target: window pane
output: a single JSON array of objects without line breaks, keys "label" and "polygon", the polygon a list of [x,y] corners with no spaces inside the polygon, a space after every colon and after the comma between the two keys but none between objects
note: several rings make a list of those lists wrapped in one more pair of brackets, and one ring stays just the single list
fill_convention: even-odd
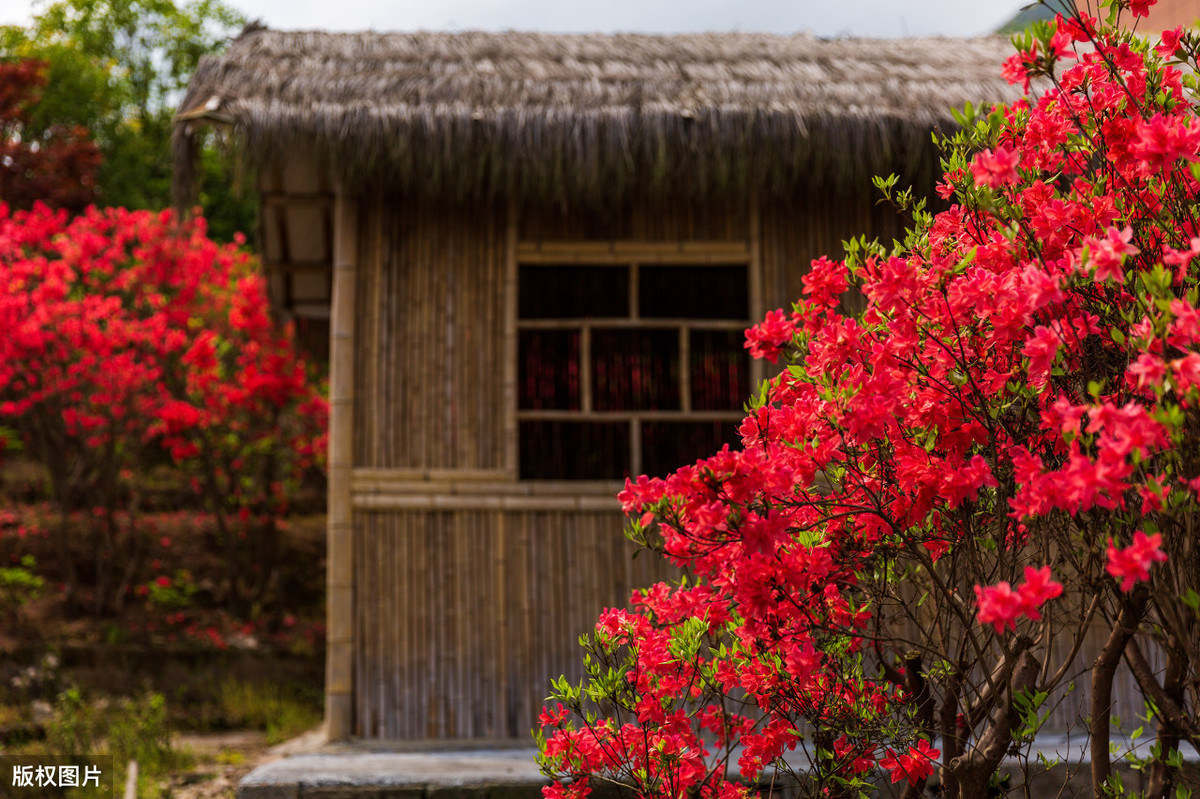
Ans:
[{"label": "window pane", "polygon": [[629,317],[629,269],[624,266],[562,266],[522,265],[519,269],[519,317],[523,319],[559,319],[593,317]]},{"label": "window pane", "polygon": [[696,410],[735,410],[741,408],[749,394],[749,367],[748,356],[743,345],[744,335],[742,331],[716,331],[694,330],[690,332],[690,382],[692,407]]},{"label": "window pane", "polygon": [[678,331],[672,330],[629,330],[597,329],[592,332],[592,379],[593,409],[600,411],[637,410],[674,410],[680,408]]},{"label": "window pane", "polygon": [[741,320],[749,318],[749,300],[746,267],[742,265],[690,266],[650,265],[639,267],[639,315],[646,318],[733,319]]},{"label": "window pane", "polygon": [[629,423],[623,422],[574,422],[526,420],[519,423],[520,451],[520,478],[525,479],[554,480],[589,479],[620,479],[628,475],[630,459]]},{"label": "window pane", "polygon": [[573,330],[520,330],[519,335],[519,408],[525,410],[578,410],[580,406],[579,353],[580,332]]},{"label": "window pane", "polygon": [[664,476],[678,468],[714,454],[726,443],[733,445],[739,441],[737,434],[738,423],[733,422],[644,422],[642,428],[643,472],[653,476]]}]

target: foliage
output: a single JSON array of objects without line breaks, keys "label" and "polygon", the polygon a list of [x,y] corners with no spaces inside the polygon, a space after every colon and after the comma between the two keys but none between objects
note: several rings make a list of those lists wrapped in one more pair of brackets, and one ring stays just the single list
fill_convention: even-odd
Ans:
[{"label": "foliage", "polygon": [[[315,465],[324,437],[325,399],[307,382],[304,363],[295,355],[290,330],[277,328],[270,320],[263,282],[249,257],[232,245],[217,245],[206,237],[203,219],[179,223],[170,214],[93,209],[74,219],[40,206],[13,214],[0,205],[0,327],[11,332],[0,340],[0,416],[23,434],[26,454],[46,466],[51,496],[61,518],[55,528],[69,601],[81,607],[79,570],[88,567],[94,579],[93,612],[117,612],[153,541],[137,522],[146,475],[157,465],[170,461],[192,474],[192,486],[214,515],[229,561],[225,599],[232,605],[259,599],[277,567],[278,533],[276,521],[302,474]],[[253,535],[229,523],[231,517],[261,522]],[[71,516],[82,509],[91,513],[81,526]],[[86,536],[84,555],[79,558],[77,537]]]},{"label": "foliage", "polygon": [[[914,228],[890,250],[866,240],[849,243],[846,261],[814,260],[800,301],[748,331],[747,346],[762,358],[789,354],[791,365],[764,385],[741,428],[742,448],[723,451],[664,478],[639,477],[620,494],[635,539],[657,548],[691,576],[634,595],[634,610],[606,610],[586,643],[585,683],[557,682],[539,737],[548,798],[586,795],[596,780],[621,782],[646,797],[745,797],[753,784],[788,780],[818,796],[865,796],[878,769],[909,798],[921,795],[936,771],[943,797],[983,797],[1007,753],[1025,753],[1052,703],[1084,669],[1090,669],[1088,733],[1097,795],[1114,782],[1110,757],[1113,676],[1123,657],[1144,691],[1158,732],[1145,795],[1175,796],[1180,740],[1200,741],[1200,542],[1195,533],[1200,487],[1200,137],[1195,34],[1171,30],[1157,48],[1117,29],[1122,14],[1144,14],[1151,0],[1108,2],[1106,22],[1083,14],[1032,27],[1003,69],[1012,81],[1042,88],[1010,107],[962,113],[963,130],[944,143],[945,177],[938,191],[954,204],[937,216],[886,179],[878,186],[915,218]],[[867,308],[858,318],[842,314],[838,298],[853,283],[866,296]],[[1102,632],[1101,651],[1080,652],[1089,629]],[[1165,666],[1149,667],[1152,650]]]},{"label": "foliage", "polygon": [[[47,83],[37,104],[30,109],[30,125],[38,131],[83,127],[92,132],[103,156],[97,179],[104,204],[135,209],[160,209],[171,205],[171,145],[173,108],[201,57],[218,50],[246,21],[239,12],[217,0],[195,0],[177,3],[173,0],[55,0],[40,10],[28,28],[10,27],[0,29],[0,57],[11,59],[37,59],[46,65]],[[214,236],[223,242],[253,228],[254,198],[233,192],[223,174],[216,137],[208,137],[198,158],[206,193],[204,199]]]},{"label": "foliage", "polygon": [[18,629],[20,625],[19,610],[30,601],[41,596],[45,588],[45,580],[35,573],[36,559],[31,555],[26,555],[10,566],[0,566],[0,615],[9,629]]},{"label": "foliage", "polygon": [[96,175],[100,160],[99,151],[84,127],[55,124],[38,126],[31,123],[31,111],[36,108],[46,84],[45,63],[33,60],[0,63],[0,196],[14,208],[30,208],[36,199],[52,206],[78,211],[94,201],[96,190]]},{"label": "foliage", "polygon": [[[79,575],[78,595],[90,607],[93,575],[85,567],[90,526],[96,518],[91,508],[67,514],[71,559],[65,558],[57,528],[63,519],[50,503],[18,504],[0,512],[0,563],[13,570],[11,589],[0,586],[0,613],[9,613],[0,645],[82,647],[116,645],[192,653],[202,650],[245,650],[279,654],[301,659],[319,657],[324,643],[323,583],[312,579],[314,564],[321,564],[324,551],[324,515],[287,519],[278,524],[284,536],[274,579],[252,615],[231,607],[227,586],[226,548],[213,515],[193,508],[204,498],[174,491],[168,496],[144,495],[140,501],[145,508],[133,521],[118,513],[122,530],[142,543],[142,557],[132,570],[127,593],[119,612],[98,623],[80,623],[71,618],[63,561],[76,563]],[[238,540],[254,535],[254,528],[232,522]],[[194,507],[166,512],[160,509],[164,502]],[[106,690],[128,690],[128,686],[104,686]]]},{"label": "foliage", "polygon": [[116,771],[114,785],[124,785],[128,761],[136,760],[138,764],[138,796],[149,796],[161,780],[174,771],[190,765],[190,757],[172,747],[165,700],[161,694],[148,693],[135,697],[110,700],[88,698],[77,688],[71,687],[59,694],[53,708],[53,716],[46,729],[46,751],[58,755],[113,755]]}]

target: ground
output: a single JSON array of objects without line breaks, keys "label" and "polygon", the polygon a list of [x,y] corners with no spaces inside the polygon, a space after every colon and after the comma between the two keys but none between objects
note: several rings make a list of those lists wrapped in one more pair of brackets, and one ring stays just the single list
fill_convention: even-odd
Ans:
[{"label": "ground", "polygon": [[265,734],[258,732],[234,732],[221,734],[181,735],[176,743],[179,748],[194,752],[198,761],[195,768],[172,776],[167,786],[171,799],[233,799],[236,795],[236,787],[241,778],[258,766],[279,758],[315,750],[324,743],[324,731],[318,727],[281,744],[267,746]]},{"label": "ground", "polygon": [[[11,460],[0,467],[0,752],[60,754],[98,752],[139,759],[143,776],[169,780],[167,796],[191,799],[231,796],[239,778],[273,754],[272,746],[319,725],[323,708],[324,628],[324,519],[319,498],[279,521],[280,543],[262,563],[261,591],[237,597],[228,589],[230,538],[223,540],[212,515],[188,506],[178,485],[143,507],[134,520],[124,515],[112,550],[110,574],[122,585],[116,607],[94,608],[98,567],[90,556],[98,512],[75,512],[60,529],[61,518],[45,501],[36,470]],[[68,599],[65,554],[71,554],[79,578],[75,604]],[[252,537],[238,532],[233,546],[257,545]],[[248,569],[258,574],[259,560]]]}]

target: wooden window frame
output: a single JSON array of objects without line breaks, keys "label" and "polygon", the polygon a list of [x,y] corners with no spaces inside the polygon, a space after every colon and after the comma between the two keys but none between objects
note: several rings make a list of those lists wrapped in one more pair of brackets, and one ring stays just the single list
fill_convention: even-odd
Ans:
[{"label": "wooden window frame", "polygon": [[[643,473],[642,423],[658,421],[695,422],[737,422],[744,418],[743,410],[697,410],[692,407],[690,348],[692,331],[743,331],[759,311],[757,252],[745,241],[691,242],[578,241],[574,242],[518,242],[510,231],[509,250],[509,368],[507,397],[509,404],[509,474],[524,483],[539,482],[537,478],[521,478],[519,472],[520,443],[518,430],[521,421],[627,422],[629,427],[630,467],[632,477]],[[594,329],[674,329],[678,334],[680,408],[676,410],[640,410],[598,411],[593,408],[591,337]],[[520,266],[565,266],[609,266],[628,269],[629,278],[628,317],[545,319],[520,319],[517,305]],[[639,268],[653,265],[681,266],[740,266],[745,268],[748,300],[747,318],[723,319],[689,317],[671,318],[644,318],[639,315]],[[576,410],[520,410],[517,385],[520,378],[518,342],[522,330],[572,330],[580,332],[580,408]],[[762,377],[756,361],[747,362],[747,378],[752,388]],[[620,483],[615,480],[566,480],[554,481],[575,485]]]}]

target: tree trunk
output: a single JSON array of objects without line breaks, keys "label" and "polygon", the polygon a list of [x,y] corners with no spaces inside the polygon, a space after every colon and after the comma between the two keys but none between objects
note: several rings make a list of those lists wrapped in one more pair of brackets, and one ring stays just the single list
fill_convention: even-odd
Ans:
[{"label": "tree trunk", "polygon": [[1152,763],[1148,774],[1147,799],[1171,799],[1174,795],[1174,785],[1178,775],[1178,769],[1167,762],[1170,753],[1178,748],[1181,738],[1185,731],[1180,728],[1181,715],[1178,710],[1185,702],[1185,681],[1187,666],[1187,655],[1172,638],[1166,646],[1167,663],[1163,677],[1163,684],[1159,686],[1135,639],[1129,641],[1125,648],[1125,657],[1145,696],[1154,702],[1158,709],[1156,719],[1158,727],[1156,738],[1159,753]]},{"label": "tree trunk", "polygon": [[1143,586],[1139,586],[1128,599],[1124,600],[1116,622],[1104,647],[1093,663],[1092,672],[1090,719],[1091,773],[1094,797],[1101,799],[1105,796],[1105,786],[1111,772],[1110,751],[1112,696],[1112,684],[1116,669],[1126,645],[1133,638],[1150,596]]},{"label": "tree trunk", "polygon": [[1013,698],[1018,692],[1030,690],[1036,685],[1041,663],[1024,647],[1016,655],[1016,660],[1007,683],[1001,690],[1002,696],[997,696],[987,728],[970,751],[951,762],[950,767],[958,789],[956,799],[978,799],[987,795],[989,781],[996,772],[1012,741],[1012,728],[1018,716]]}]

